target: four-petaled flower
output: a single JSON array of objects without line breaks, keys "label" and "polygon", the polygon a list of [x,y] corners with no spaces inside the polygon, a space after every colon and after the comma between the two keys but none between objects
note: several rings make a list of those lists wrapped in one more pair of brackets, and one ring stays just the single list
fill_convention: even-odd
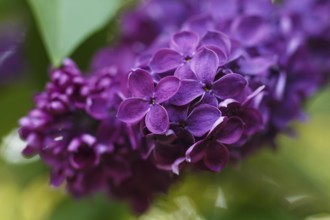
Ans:
[{"label": "four-petaled flower", "polygon": [[201,104],[194,108],[189,112],[187,107],[181,108],[183,107],[175,107],[175,106],[167,108],[172,124],[176,126],[184,128],[196,137],[201,137],[209,131],[212,127],[215,122],[221,117],[221,113],[218,108],[211,105],[205,104]]},{"label": "four-petaled flower", "polygon": [[208,169],[215,172],[219,172],[224,168],[227,163],[229,159],[229,151],[226,145],[234,144],[236,142],[240,139],[243,133],[243,123],[238,117],[224,118],[222,117],[215,123],[213,127],[205,138],[197,142],[189,148],[186,152],[186,161],[192,163],[196,163],[203,160],[203,165]]},{"label": "four-petaled flower", "polygon": [[191,63],[191,68],[196,78],[196,79],[181,79],[181,85],[177,93],[171,98],[170,102],[175,105],[181,106],[189,103],[195,99],[201,96],[209,96],[217,103],[216,98],[223,99],[230,98],[234,98],[242,93],[247,86],[247,82],[244,77],[238,74],[232,73],[227,74],[215,81],[216,76],[219,65],[219,60],[217,54],[213,50],[206,48],[202,48],[195,56]]},{"label": "four-petaled flower", "polygon": [[199,39],[198,35],[192,32],[187,31],[183,31],[177,33],[173,35],[170,43],[171,47],[170,49],[161,49],[155,53],[151,60],[149,65],[152,71],[156,73],[161,73],[178,68],[187,64],[193,57],[196,51],[197,47],[199,43]]},{"label": "four-petaled flower", "polygon": [[168,129],[169,125],[169,119],[168,114],[165,108],[160,104],[165,102],[171,98],[178,90],[180,85],[180,81],[177,77],[171,76],[165,77],[160,80],[156,86],[154,86],[154,81],[150,74],[146,71],[141,69],[137,69],[130,74],[128,82],[130,90],[132,94],[132,98],[128,98],[121,103],[119,107],[117,117],[121,120],[127,123],[135,123],[141,121],[145,117],[145,122],[146,126],[150,132],[157,134],[165,133]]}]

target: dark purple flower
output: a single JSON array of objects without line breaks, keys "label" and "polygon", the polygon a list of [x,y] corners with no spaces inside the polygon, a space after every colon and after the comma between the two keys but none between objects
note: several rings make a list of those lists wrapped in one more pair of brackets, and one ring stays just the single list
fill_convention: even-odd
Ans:
[{"label": "dark purple flower", "polygon": [[171,122],[171,124],[176,125],[185,129],[195,136],[200,137],[207,133],[211,129],[213,125],[221,116],[221,112],[215,107],[207,104],[203,104],[193,108],[188,114],[188,109],[184,108],[180,113],[177,109],[176,111],[177,107],[168,108],[169,113]]},{"label": "dark purple flower", "polygon": [[194,76],[190,69],[190,64],[194,58],[194,56],[198,51],[199,48],[206,47],[210,48],[217,54],[219,62],[221,66],[228,62],[232,59],[234,59],[235,50],[233,42],[224,34],[220,32],[208,31],[201,39],[198,35],[191,31],[182,31],[173,35],[170,42],[170,48],[162,49],[158,50],[153,56],[150,61],[149,68],[155,73],[161,73],[166,72],[171,70],[175,70],[174,75],[180,78],[190,78]]},{"label": "dark purple flower", "polygon": [[241,94],[247,85],[246,81],[241,75],[232,73],[224,76],[217,80],[215,80],[217,73],[219,65],[218,57],[215,52],[207,48],[203,48],[194,58],[191,63],[191,68],[196,78],[197,79],[185,79],[181,80],[181,85],[179,90],[171,100],[171,104],[172,103],[179,106],[188,104],[196,98],[209,93],[216,98],[223,99],[235,97]]},{"label": "dark purple flower", "polygon": [[123,101],[120,105],[118,111],[118,118],[123,121],[127,123],[135,123],[140,121],[145,115],[145,122],[148,129],[152,132],[157,134],[164,133],[168,130],[169,124],[169,120],[168,115],[166,109],[162,106],[160,104],[169,100],[177,92],[180,85],[180,81],[175,77],[170,76],[164,78],[159,81],[156,87],[155,86],[152,78],[149,73],[141,69],[139,69],[132,72],[129,77],[129,88],[132,93],[133,98],[129,98]]},{"label": "dark purple flower", "polygon": [[241,119],[244,124],[244,131],[243,133],[248,136],[250,136],[263,129],[263,120],[262,115],[257,109],[245,104],[242,104],[234,100],[227,100],[223,101],[225,102],[220,103],[220,109],[224,116],[232,117],[235,116]]},{"label": "dark purple flower", "polygon": [[216,125],[212,128],[207,136],[203,140],[198,141],[187,150],[186,154],[186,158],[187,162],[192,163],[196,163],[202,160],[206,168],[214,172],[218,172],[222,170],[225,166],[229,160],[229,151],[226,145],[234,144],[236,142],[240,139],[243,132],[243,122],[238,118],[233,117],[231,118],[222,118],[218,120],[218,125]]},{"label": "dark purple flower", "polygon": [[[67,97],[69,101],[73,103],[72,108],[84,108],[85,104],[86,98],[89,92],[89,88],[86,84],[86,80],[84,79],[75,63],[71,59],[66,59],[61,67],[57,69],[51,69],[50,74],[51,82],[46,85],[50,93],[44,94],[48,97],[51,96],[55,93],[57,93]],[[41,101],[37,101],[38,103]]]},{"label": "dark purple flower", "polygon": [[186,31],[182,31],[173,35],[171,41],[171,49],[162,49],[156,52],[152,58],[149,65],[153,72],[158,73],[166,72],[170,70],[175,69],[182,65],[185,65],[191,60],[195,53],[199,42],[199,37],[195,33]]},{"label": "dark purple flower", "polygon": [[113,150],[112,149],[97,143],[97,139],[94,137],[88,134],[83,134],[79,137],[74,139],[70,142],[68,146],[68,150],[71,154],[69,158],[71,165],[76,169],[82,169],[98,165],[100,162],[100,155],[105,152],[109,151]]}]

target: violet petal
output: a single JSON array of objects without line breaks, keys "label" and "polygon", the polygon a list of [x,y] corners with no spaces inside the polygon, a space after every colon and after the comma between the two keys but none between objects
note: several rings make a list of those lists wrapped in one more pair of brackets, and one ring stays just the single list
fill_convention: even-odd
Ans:
[{"label": "violet petal", "polygon": [[96,95],[88,98],[86,102],[86,110],[93,118],[101,120],[107,118],[109,115],[109,113],[106,99],[100,96],[96,96]]},{"label": "violet petal", "polygon": [[204,93],[204,91],[200,83],[194,80],[182,80],[181,83],[180,87],[176,94],[170,99],[170,101],[172,104],[180,106],[185,105],[189,103],[196,98],[200,96]]},{"label": "violet petal", "polygon": [[239,63],[240,67],[240,71],[241,71],[245,74],[254,75],[258,74],[262,74],[274,65],[275,65],[277,60],[275,56],[267,56],[265,57],[261,57],[249,58],[245,60],[241,60]]},{"label": "violet petal", "polygon": [[223,145],[215,141],[211,144],[209,144],[206,150],[204,158],[204,163],[207,168],[214,172],[219,172],[225,167],[228,162],[229,158],[229,152],[227,148]]},{"label": "violet petal", "polygon": [[200,45],[204,46],[208,45],[212,45],[217,47],[221,49],[226,54],[228,54],[230,51],[231,46],[231,42],[228,36],[221,32],[212,31],[208,31],[205,36],[201,39],[200,44]]},{"label": "violet petal", "polygon": [[161,103],[166,101],[170,99],[171,97],[175,95],[175,93],[179,90],[180,84],[180,80],[177,78],[173,76],[167,76],[169,77],[162,78],[157,85],[155,89],[155,99],[157,103]]},{"label": "violet petal", "polygon": [[210,105],[204,104],[193,109],[193,110],[186,120],[186,129],[190,131],[194,136],[199,137],[200,137],[207,133],[218,119],[221,115],[220,111],[215,107]]},{"label": "violet petal", "polygon": [[233,35],[247,46],[252,46],[263,41],[268,34],[269,32],[268,27],[265,21],[261,16],[255,15],[245,15],[236,19],[233,23],[231,29]]},{"label": "violet petal", "polygon": [[213,82],[219,65],[219,61],[217,56],[216,53],[209,49],[205,48],[202,49],[202,50],[197,53],[194,57],[191,62],[191,68],[192,70],[195,74],[198,80],[205,83],[210,84]]},{"label": "violet petal", "polygon": [[216,53],[217,56],[219,61],[219,66],[222,66],[226,64],[227,62],[228,64],[228,59],[227,55],[223,50],[216,46],[212,45],[209,45],[205,46],[205,47],[211,50]]},{"label": "violet petal", "polygon": [[156,73],[161,73],[166,72],[173,69],[177,68],[182,62],[183,64],[184,59],[179,53],[174,50],[170,49],[162,49],[155,53],[151,60],[149,65],[152,71]]},{"label": "violet petal", "polygon": [[195,33],[187,31],[183,31],[173,35],[171,43],[171,46],[176,50],[181,53],[182,53],[183,56],[191,56],[192,54],[196,49],[198,45],[199,37]]},{"label": "violet petal", "polygon": [[179,123],[186,120],[188,112],[188,110],[187,106],[181,106],[169,105],[165,107],[168,113],[170,121],[175,123]]},{"label": "violet petal", "polygon": [[119,106],[117,116],[120,120],[126,123],[135,123],[141,120],[149,110],[150,109],[150,105],[146,100],[138,98],[131,98],[124,100]]},{"label": "violet petal", "polygon": [[191,18],[184,24],[183,28],[184,30],[193,31],[199,34],[199,36],[204,36],[208,30],[213,29],[214,27],[214,22],[212,21],[212,17],[208,15],[202,15],[200,16],[195,16]]},{"label": "violet petal", "polygon": [[241,137],[243,133],[243,124],[242,120],[236,117],[232,117],[226,120],[217,127],[214,131],[214,135],[216,138],[218,142],[225,144],[232,144],[238,141]]},{"label": "violet petal", "polygon": [[204,138],[203,140],[198,141],[190,147],[189,148],[186,152],[186,161],[190,163],[195,163],[201,160],[204,156],[205,151],[207,146],[207,142]]},{"label": "violet petal", "polygon": [[165,108],[158,104],[156,104],[151,107],[149,112],[147,114],[145,120],[146,126],[150,132],[157,134],[161,134],[164,133],[168,130],[169,126],[169,118]]},{"label": "violet petal", "polygon": [[218,106],[218,101],[216,97],[212,94],[208,92],[205,92],[198,102],[197,101],[196,105],[206,104],[214,106]]},{"label": "violet petal", "polygon": [[223,99],[231,98],[236,96],[243,92],[245,87],[247,86],[247,82],[244,77],[238,74],[232,73],[224,76],[215,82],[212,87],[212,90],[215,95],[220,98]]},{"label": "violet petal", "polygon": [[262,128],[263,124],[263,119],[261,113],[257,110],[253,108],[244,108],[243,107],[242,112],[239,116],[244,122],[244,133],[248,135],[252,135]]},{"label": "violet petal", "polygon": [[154,88],[153,80],[150,74],[146,71],[141,69],[138,69],[130,73],[128,81],[129,85],[129,88],[132,93],[133,97],[147,98],[152,96]]},{"label": "violet petal", "polygon": [[176,69],[176,70],[174,74],[174,76],[178,77],[180,79],[196,79],[196,77],[194,73],[192,71],[190,67],[190,64],[189,63],[185,63],[181,65]]}]

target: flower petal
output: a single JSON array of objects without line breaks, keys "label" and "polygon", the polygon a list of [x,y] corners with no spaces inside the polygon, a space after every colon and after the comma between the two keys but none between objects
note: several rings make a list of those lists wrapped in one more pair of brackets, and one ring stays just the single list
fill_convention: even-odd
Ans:
[{"label": "flower petal", "polygon": [[177,77],[171,76],[167,76],[169,77],[165,77],[160,80],[155,89],[155,99],[157,103],[161,103],[166,101],[170,99],[171,97],[175,95],[175,93],[179,90],[180,86],[180,81]]},{"label": "flower petal", "polygon": [[199,141],[198,141],[190,147],[189,148],[186,152],[186,161],[190,163],[195,163],[201,160],[204,156],[205,151],[208,143],[209,142],[204,139]]},{"label": "flower petal", "polygon": [[192,32],[188,31],[183,31],[173,35],[171,42],[171,46],[176,50],[182,54],[184,56],[191,56],[192,54],[196,49],[198,45],[199,39],[198,35]]},{"label": "flower petal", "polygon": [[243,124],[242,120],[236,117],[232,117],[226,120],[222,123],[214,130],[213,134],[216,138],[218,142],[225,144],[232,144],[238,141],[241,137],[243,133]]},{"label": "flower petal", "polygon": [[196,79],[196,77],[194,73],[192,71],[190,67],[190,64],[188,63],[184,63],[184,64],[179,66],[176,70],[174,74],[174,76],[179,78],[180,79]]},{"label": "flower petal", "polygon": [[172,104],[180,106],[185,105],[189,103],[196,98],[200,96],[205,92],[199,82],[194,80],[182,80],[181,83],[180,87],[176,94],[170,99],[170,101]]},{"label": "flower petal", "polygon": [[253,108],[249,108],[245,107],[247,108],[243,108],[241,113],[239,116],[244,122],[244,133],[248,135],[252,135],[258,131],[263,127],[263,119],[261,113],[257,110]]},{"label": "flower petal", "polygon": [[179,53],[174,50],[170,49],[162,49],[155,53],[155,54],[152,58],[149,65],[152,71],[156,73],[161,73],[166,72],[170,70],[174,69],[184,62],[184,58]]},{"label": "flower petal", "polygon": [[57,168],[51,170],[50,179],[50,185],[54,187],[59,187],[61,184],[65,179],[65,173],[63,168],[59,168],[55,167]]},{"label": "flower petal", "polygon": [[157,134],[161,134],[166,132],[168,130],[169,126],[169,118],[167,113],[164,107],[163,107],[160,105],[156,104],[151,107],[149,112],[147,114],[145,120],[146,126],[150,132]]},{"label": "flower petal", "polygon": [[186,162],[186,158],[184,157],[180,157],[182,158],[179,158],[175,161],[174,162],[171,167],[172,172],[177,175],[179,175],[180,171],[180,166],[181,166]]},{"label": "flower petal", "polygon": [[214,172],[220,172],[225,167],[228,162],[229,158],[229,152],[227,148],[223,145],[214,141],[212,144],[209,144],[206,150],[204,158],[204,163],[207,168]]},{"label": "flower petal", "polygon": [[130,91],[131,91],[133,97],[148,98],[152,96],[154,89],[154,83],[152,78],[150,74],[146,71],[141,69],[137,69],[137,70],[131,72],[129,76],[128,82]]},{"label": "flower petal", "polygon": [[258,107],[264,95],[264,90],[266,86],[265,85],[261,85],[263,86],[260,86],[254,91],[249,94],[246,98],[242,104],[242,105],[247,106],[252,106],[256,108]]},{"label": "flower petal", "polygon": [[199,80],[204,83],[210,84],[213,82],[219,65],[219,61],[217,56],[216,53],[209,49],[205,48],[202,49],[202,50],[197,53],[191,61],[191,68],[192,70],[195,74],[198,80]]},{"label": "flower petal", "polygon": [[170,144],[178,138],[178,136],[173,130],[169,129],[165,134],[147,134],[145,137],[147,142],[150,145],[157,143]]},{"label": "flower petal", "polygon": [[155,146],[153,153],[153,158],[157,164],[165,165],[169,165],[169,168],[175,160],[180,157],[182,157],[182,151],[178,146],[170,144],[157,143]]},{"label": "flower petal", "polygon": [[188,108],[187,106],[183,106],[167,105],[166,108],[167,112],[169,116],[170,121],[176,124],[178,124],[184,121],[186,121],[187,116],[188,112]]},{"label": "flower petal", "polygon": [[252,46],[258,43],[262,42],[269,33],[269,30],[267,25],[266,22],[263,17],[256,15],[243,15],[245,16],[241,16],[235,20],[234,21],[231,28],[233,35],[247,46]]},{"label": "flower petal", "polygon": [[149,110],[150,106],[148,102],[142,99],[138,98],[130,98],[125,100],[119,105],[118,110],[117,117],[122,121],[126,123],[135,123],[141,120]]},{"label": "flower petal", "polygon": [[207,30],[214,29],[214,22],[212,21],[212,17],[209,15],[202,15],[198,16],[194,16],[189,19],[183,26],[184,31],[185,30],[192,31],[198,34],[200,35],[198,36],[204,36],[207,31]]},{"label": "flower petal", "polygon": [[246,86],[247,86],[247,82],[244,77],[238,74],[232,73],[224,76],[218,80],[213,84],[212,89],[213,93],[218,97],[222,99],[232,98],[238,95],[242,92],[243,92]]},{"label": "flower petal", "polygon": [[243,60],[241,60],[239,61],[240,71],[244,72],[246,74],[253,75],[266,73],[264,72],[268,70],[268,69],[276,64],[277,58],[274,56],[267,56],[263,57],[260,57],[250,58]]},{"label": "flower petal", "polygon": [[227,62],[230,62],[238,58],[243,55],[244,51],[241,43],[237,40],[231,39],[231,46]]},{"label": "flower petal", "polygon": [[216,53],[217,56],[219,61],[219,66],[222,66],[226,64],[227,62],[228,64],[228,58],[226,54],[223,50],[216,46],[212,45],[209,45],[205,46],[205,47],[211,50]]},{"label": "flower petal", "polygon": [[219,48],[227,55],[230,51],[231,46],[231,42],[228,36],[221,32],[212,31],[208,31],[205,36],[201,39],[200,44],[200,45],[204,46],[211,45],[215,46]]},{"label": "flower petal", "polygon": [[214,106],[218,106],[218,101],[216,97],[212,94],[208,92],[205,92],[198,102],[194,105],[197,105],[206,104]]},{"label": "flower petal", "polygon": [[86,110],[90,115],[96,119],[97,119],[101,120],[106,118],[109,117],[109,110],[107,105],[107,101],[109,101],[103,97],[95,95],[90,97],[89,97],[86,102]]},{"label": "flower petal", "polygon": [[193,110],[186,120],[186,129],[190,131],[194,136],[199,137],[203,136],[205,134],[210,130],[214,123],[218,120],[221,115],[220,111],[215,107],[210,105],[204,104],[193,109]]}]

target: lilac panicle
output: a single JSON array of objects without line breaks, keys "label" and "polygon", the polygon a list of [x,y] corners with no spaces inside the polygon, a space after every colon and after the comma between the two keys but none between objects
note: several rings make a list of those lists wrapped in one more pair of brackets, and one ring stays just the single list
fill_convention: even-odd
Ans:
[{"label": "lilac panicle", "polygon": [[[120,20],[121,37],[116,46],[103,49],[93,58],[89,75],[82,75],[72,60],[65,60],[61,68],[50,70],[50,81],[44,90],[34,98],[35,108],[25,117],[20,120],[20,136],[28,143],[22,154],[29,156],[38,154],[51,170],[51,185],[58,186],[65,181],[68,192],[77,197],[84,196],[96,191],[105,191],[111,197],[127,201],[137,213],[147,209],[156,193],[165,192],[178,177],[174,175],[192,168],[221,172],[229,162],[238,162],[264,146],[276,147],[276,138],[279,133],[288,132],[292,121],[304,119],[303,104],[330,79],[329,49],[330,35],[328,22],[330,6],[329,1],[288,0],[276,4],[269,0],[147,0],[138,5],[136,9],[126,12]],[[167,11],[173,12],[169,17]]]},{"label": "lilac panicle", "polygon": [[[35,96],[35,108],[25,117],[20,120],[20,136],[28,143],[22,154],[29,156],[38,154],[41,158],[51,169],[51,185],[58,186],[64,182],[69,193],[78,198],[99,191],[104,191],[116,198],[129,201],[136,212],[143,212],[156,193],[165,191],[174,179],[168,172],[158,170],[155,165],[139,157],[140,153],[135,149],[140,145],[141,137],[136,133],[138,129],[121,123],[116,117],[116,112],[122,99],[120,91],[122,79],[128,76],[118,68],[118,72],[105,68],[100,68],[91,76],[83,76],[75,64],[70,60],[65,60],[61,68],[51,69],[50,74],[51,81],[47,85],[45,91]],[[142,185],[128,185],[136,179],[146,178],[144,173],[136,173],[135,166],[146,166],[153,171],[157,170],[156,177],[150,174],[148,180],[151,187],[142,191],[140,195],[130,194],[131,191],[141,190]],[[143,199],[149,203],[138,205],[138,199]],[[162,179],[167,182],[159,182],[158,178]],[[165,99],[159,95],[160,102]],[[112,52],[108,55],[113,56]]]}]

